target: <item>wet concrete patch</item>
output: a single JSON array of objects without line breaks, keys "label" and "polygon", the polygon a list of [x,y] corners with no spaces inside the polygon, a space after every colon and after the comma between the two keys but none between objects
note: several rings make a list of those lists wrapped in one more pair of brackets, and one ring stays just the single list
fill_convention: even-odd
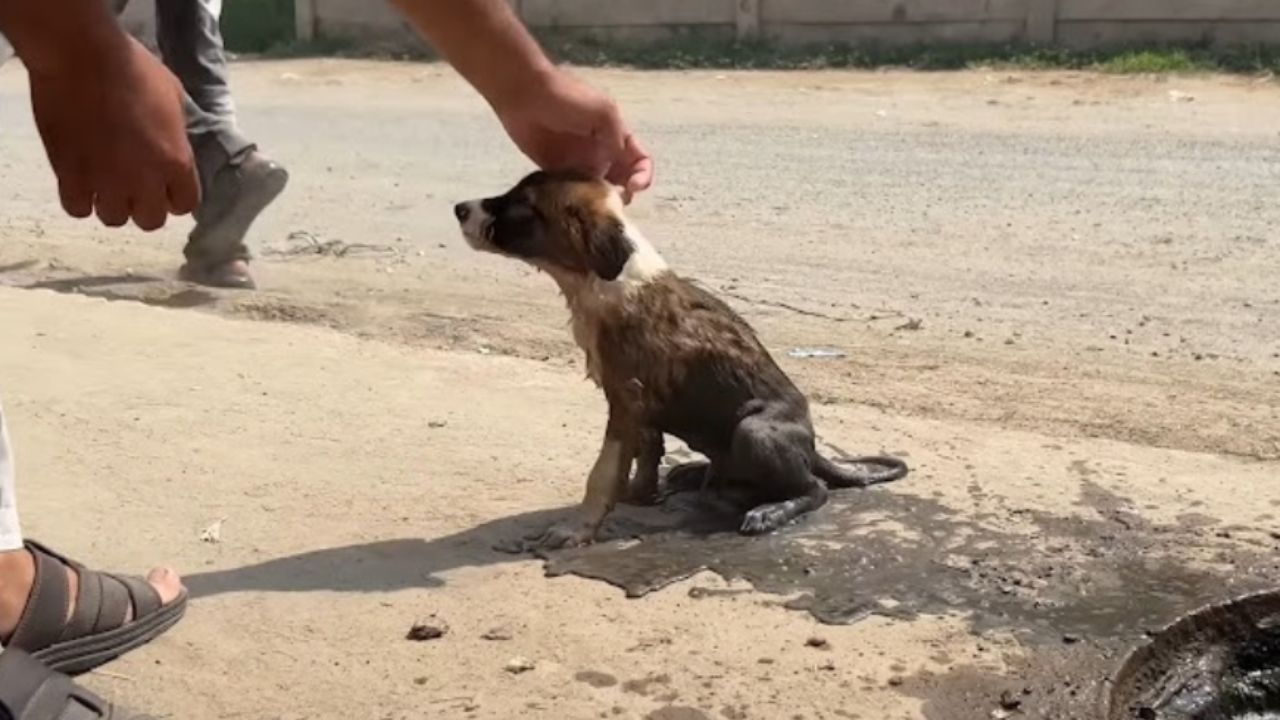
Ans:
[{"label": "wet concrete patch", "polygon": [[901,618],[958,613],[970,617],[975,629],[1007,629],[1057,643],[1069,636],[1139,635],[1204,602],[1220,599],[1230,583],[1243,590],[1263,586],[1279,565],[1265,553],[1251,554],[1211,533],[1148,522],[1130,510],[1130,503],[1085,480],[1080,500],[1091,512],[1061,516],[1030,509],[993,506],[989,511],[959,513],[940,502],[888,487],[835,493],[827,507],[798,524],[766,537],[743,537],[733,530],[736,514],[701,510],[693,494],[675,495],[654,513],[628,513],[606,530],[615,540],[544,555],[549,576],[571,574],[603,580],[622,588],[629,597],[639,597],[708,569],[727,579],[744,579],[760,591],[797,596],[785,604],[831,624],[848,624],[872,614]]},{"label": "wet concrete patch", "polygon": [[[1097,718],[1099,693],[1121,657],[1151,631],[1202,605],[1270,586],[1280,574],[1280,556],[1273,543],[1245,543],[1202,522],[1165,524],[1146,520],[1131,502],[1096,483],[1087,464],[1072,466],[1081,479],[1078,505],[1059,514],[1012,505],[998,497],[984,495],[977,511],[959,512],[936,499],[910,494],[908,484],[834,493],[829,505],[801,522],[767,537],[743,537],[734,530],[738,516],[724,503],[709,508],[690,493],[672,496],[658,509],[624,509],[610,522],[605,543],[543,555],[548,575],[570,574],[607,581],[637,598],[708,569],[729,580],[744,580],[760,591],[787,596],[786,607],[808,612],[825,624],[849,624],[873,614],[904,619],[928,615],[964,616],[975,633],[1010,632],[1027,648],[1026,658],[1009,658],[1011,670],[998,671],[961,665],[946,673],[904,678],[901,690],[925,698],[926,717],[941,719],[1020,716],[1062,718]],[[691,597],[719,597],[722,593],[690,592]]]}]

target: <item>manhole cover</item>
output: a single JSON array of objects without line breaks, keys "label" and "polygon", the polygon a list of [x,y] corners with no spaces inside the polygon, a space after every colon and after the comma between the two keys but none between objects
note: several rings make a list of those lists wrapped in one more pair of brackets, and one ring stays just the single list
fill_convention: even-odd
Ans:
[{"label": "manhole cover", "polygon": [[1109,696],[1105,700],[1105,720],[1280,720],[1280,591],[1272,590],[1201,608],[1185,616],[1155,634],[1148,643],[1132,651],[1117,671]]}]

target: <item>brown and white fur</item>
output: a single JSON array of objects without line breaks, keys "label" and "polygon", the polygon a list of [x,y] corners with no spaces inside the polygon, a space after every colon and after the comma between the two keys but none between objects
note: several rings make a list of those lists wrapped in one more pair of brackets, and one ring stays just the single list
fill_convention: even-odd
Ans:
[{"label": "brown and white fur", "polygon": [[[689,469],[704,488],[709,481],[748,488],[759,504],[746,512],[740,531],[753,534],[771,531],[826,503],[828,487],[858,487],[902,478],[908,468],[897,458],[856,458],[859,462],[883,464],[886,469],[860,474],[818,455],[806,398],[776,364],[747,323],[721,300],[675,274],[626,216],[620,194],[607,183],[573,175],[534,172],[502,195],[457,204],[454,211],[466,240],[475,249],[519,259],[549,274],[557,282],[571,313],[574,338],[585,354],[588,375],[603,389],[610,410],[602,447],[589,475],[585,497],[576,521],[551,528],[540,540],[547,547],[589,543],[617,501],[653,502],[657,496],[664,432],[679,438],[710,461]],[[637,470],[628,487],[632,462]]]}]

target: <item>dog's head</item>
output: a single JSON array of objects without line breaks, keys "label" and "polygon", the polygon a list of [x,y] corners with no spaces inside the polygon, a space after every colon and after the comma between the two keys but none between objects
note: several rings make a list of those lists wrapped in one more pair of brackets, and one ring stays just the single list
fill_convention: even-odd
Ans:
[{"label": "dog's head", "polygon": [[456,205],[454,211],[467,242],[475,249],[520,259],[557,276],[597,277],[606,281],[622,279],[644,279],[665,267],[656,253],[628,223],[623,214],[623,204],[618,190],[607,182],[573,174],[538,171],[530,174],[502,195],[463,202]]}]

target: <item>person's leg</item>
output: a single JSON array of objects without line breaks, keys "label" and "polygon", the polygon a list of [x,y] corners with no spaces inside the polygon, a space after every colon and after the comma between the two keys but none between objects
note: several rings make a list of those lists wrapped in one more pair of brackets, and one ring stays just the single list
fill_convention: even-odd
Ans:
[{"label": "person's leg", "polygon": [[181,614],[185,593],[178,575],[169,569],[153,569],[144,583],[134,579],[100,573],[84,568],[23,537],[18,516],[15,490],[16,472],[11,442],[3,411],[0,405],[0,646],[24,649],[61,672],[81,672],[146,643],[176,623]]},{"label": "person's leg", "polygon": [[198,282],[227,287],[253,287],[247,266],[252,254],[244,240],[253,221],[283,190],[289,177],[286,170],[263,155],[254,143],[241,133],[236,121],[220,27],[221,0],[156,0],[157,40],[163,60],[181,81],[186,92],[184,107],[188,120],[188,134],[195,154],[203,193],[201,204],[194,214],[197,223],[185,250],[184,276]]},{"label": "person's leg", "polygon": [[0,554],[23,549],[23,540],[17,508],[12,452],[7,427],[4,418],[3,407],[0,407]]},{"label": "person's leg", "polygon": [[252,146],[252,142],[238,135],[235,129],[235,107],[229,84],[229,76],[220,28],[221,0],[156,0],[156,36],[163,61],[179,79],[194,102],[215,121],[214,127],[194,127],[195,132],[223,129],[237,147],[229,148],[232,152]]}]

